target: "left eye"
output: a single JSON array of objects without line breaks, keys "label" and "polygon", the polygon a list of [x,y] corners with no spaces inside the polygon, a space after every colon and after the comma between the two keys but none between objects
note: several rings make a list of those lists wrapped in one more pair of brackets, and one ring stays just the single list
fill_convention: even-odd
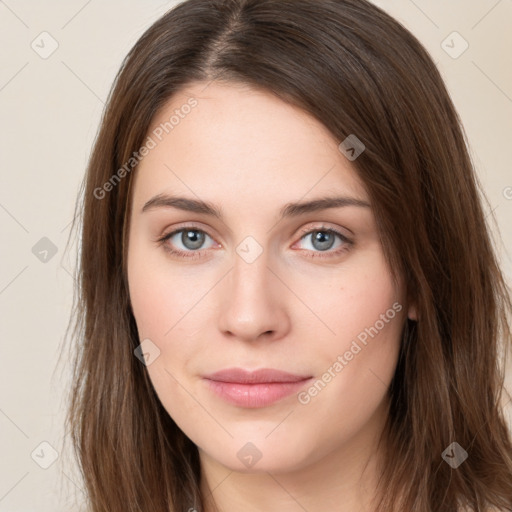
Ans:
[{"label": "left eye", "polygon": [[310,245],[314,248],[312,249],[306,247],[306,249],[315,251],[324,252],[332,249],[335,243],[336,237],[342,241],[338,246],[343,244],[343,242],[349,243],[349,241],[346,237],[334,230],[330,229],[318,229],[308,232],[306,235],[302,236],[301,240],[305,240],[310,239]]}]

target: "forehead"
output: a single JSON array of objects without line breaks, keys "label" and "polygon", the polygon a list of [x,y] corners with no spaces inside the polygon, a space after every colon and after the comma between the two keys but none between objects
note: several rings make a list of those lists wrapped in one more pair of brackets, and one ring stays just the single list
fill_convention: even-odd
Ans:
[{"label": "forehead", "polygon": [[141,161],[135,174],[135,200],[139,204],[151,195],[165,192],[178,191],[203,197],[232,199],[234,205],[247,205],[260,198],[266,203],[273,199],[276,205],[317,193],[322,195],[334,191],[362,199],[368,199],[364,187],[352,165],[338,149],[339,143],[319,121],[303,111],[283,101],[271,93],[241,85],[197,82],[190,85],[173,96],[157,114],[153,120],[148,135],[152,142],[152,148]]}]

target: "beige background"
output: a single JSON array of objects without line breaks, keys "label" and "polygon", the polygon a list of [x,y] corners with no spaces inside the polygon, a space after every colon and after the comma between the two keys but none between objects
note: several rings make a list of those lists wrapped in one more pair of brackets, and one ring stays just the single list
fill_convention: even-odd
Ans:
[{"label": "beige background", "polygon": [[[0,371],[0,512],[70,510],[74,494],[81,499],[80,481],[61,449],[63,439],[64,395],[69,367],[55,370],[71,306],[73,253],[64,254],[76,194],[99,122],[103,104],[120,62],[145,29],[176,2],[75,0],[64,2],[50,1],[0,0],[0,137],[2,186],[0,190],[1,264],[0,273],[1,344]],[[465,127],[472,155],[503,237],[500,255],[507,278],[511,283],[512,215],[512,175],[509,160],[512,130],[512,67],[509,54],[512,47],[512,2],[508,0],[413,0],[381,0],[375,2],[403,23],[424,43],[442,72]],[[41,466],[52,462],[52,446],[59,457],[45,470]],[[59,45],[52,55],[42,58],[40,54],[51,51],[53,45]],[[458,57],[466,40],[469,48]],[[53,245],[58,252],[52,257]]]}]

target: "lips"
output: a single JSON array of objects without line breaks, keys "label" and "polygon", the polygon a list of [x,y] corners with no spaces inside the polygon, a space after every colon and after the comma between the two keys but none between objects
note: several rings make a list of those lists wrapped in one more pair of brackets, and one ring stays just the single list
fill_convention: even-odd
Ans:
[{"label": "lips", "polygon": [[211,374],[204,377],[210,380],[220,382],[248,384],[261,383],[290,383],[302,381],[312,377],[309,375],[299,375],[275,369],[266,368],[253,371],[246,370],[241,368],[229,368]]},{"label": "lips", "polygon": [[313,377],[300,375],[273,369],[262,369],[254,371],[250,371],[239,368],[229,368],[203,377],[208,386],[209,390],[228,403],[245,408],[261,408],[272,404],[300,390]]}]

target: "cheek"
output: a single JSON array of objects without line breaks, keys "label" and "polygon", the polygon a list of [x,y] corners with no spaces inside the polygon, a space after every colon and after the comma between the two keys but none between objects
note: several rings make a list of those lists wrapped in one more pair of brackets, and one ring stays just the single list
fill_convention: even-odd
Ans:
[{"label": "cheek", "polygon": [[140,341],[148,339],[155,345],[158,356],[147,368],[149,376],[160,399],[171,416],[178,416],[193,405],[184,389],[189,387],[185,382],[197,373],[197,356],[204,352],[204,348],[211,336],[200,336],[200,331],[213,328],[212,320],[204,309],[207,304],[205,297],[215,284],[214,273],[191,266],[170,265],[165,256],[159,252],[141,243],[130,248],[128,263],[128,274],[129,290],[133,313],[136,323]]},{"label": "cheek", "polygon": [[[157,249],[141,242],[130,246],[128,262],[128,277],[130,298],[133,312],[141,338],[147,337],[154,338],[158,344],[162,344],[174,336],[177,330],[182,328],[184,320],[208,289],[208,276],[204,273],[200,275],[194,272],[192,267],[187,268],[169,264],[162,254],[163,249]],[[192,333],[187,332],[187,337]]]},{"label": "cheek", "polygon": [[197,286],[190,286],[189,282],[195,282],[184,272],[171,272],[172,266],[162,266],[162,258],[155,258],[151,251],[140,245],[134,244],[130,249],[128,264],[128,276],[130,299],[140,341],[148,339],[157,347],[151,346],[158,355],[147,367],[149,377],[160,400],[171,417],[181,423],[180,419],[199,415],[197,411],[192,411],[194,403],[185,391],[188,387],[184,376],[187,372],[189,362],[197,348],[190,341],[197,331],[197,318],[192,313],[194,306],[200,299],[201,291]]},{"label": "cheek", "polygon": [[349,350],[353,340],[358,339],[363,346],[366,341],[373,339],[378,335],[380,340],[379,346],[374,346],[368,352],[375,350],[400,336],[402,321],[405,310],[401,288],[393,283],[390,271],[380,247],[376,245],[358,254],[331,272],[318,271],[314,274],[297,273],[293,278],[294,290],[297,296],[302,297],[316,318],[311,315],[312,320],[317,324],[318,337],[317,347],[320,354],[331,357]]},{"label": "cheek", "polygon": [[[321,325],[322,336],[318,336],[315,354],[318,373],[317,380],[298,397],[300,403],[311,409],[310,413],[319,417],[331,416],[338,429],[361,426],[378,407],[384,398],[394,373],[399,353],[401,336],[406,310],[403,296],[394,285],[389,269],[381,252],[373,251],[345,266],[338,276],[330,279],[331,284],[326,287],[329,292],[309,294],[310,305],[329,329]],[[347,421],[348,413],[353,421]]]}]

